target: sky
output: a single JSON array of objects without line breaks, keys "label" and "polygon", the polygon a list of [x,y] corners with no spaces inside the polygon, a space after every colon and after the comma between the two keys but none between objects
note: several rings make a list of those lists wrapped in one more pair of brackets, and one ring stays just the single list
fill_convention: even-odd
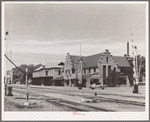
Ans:
[{"label": "sky", "polygon": [[[80,55],[80,44],[81,46],[81,55],[86,56],[104,52],[108,48],[112,55],[117,56],[124,56],[127,52],[127,42],[131,42],[132,39],[137,46],[139,55],[145,56],[146,54],[146,4],[143,3],[139,4],[129,4],[131,3],[125,4],[121,3],[119,4],[93,3],[71,3],[73,4],[65,3],[41,3],[35,2],[33,3],[6,3],[5,5],[4,24],[5,30],[11,32],[8,34],[7,41],[8,43],[6,50],[12,50],[12,58],[13,62],[17,65],[24,64],[38,64],[40,63],[45,64],[48,62],[55,65],[64,60],[68,52],[71,55]],[[130,35],[132,31],[133,36]]]}]

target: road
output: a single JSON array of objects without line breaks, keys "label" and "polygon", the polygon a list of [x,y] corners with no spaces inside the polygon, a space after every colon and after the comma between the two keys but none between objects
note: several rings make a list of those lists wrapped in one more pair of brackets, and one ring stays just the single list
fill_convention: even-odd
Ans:
[{"label": "road", "polygon": [[[120,88],[120,87],[111,88],[107,88],[107,86],[104,90],[98,89],[92,90],[85,88],[82,89],[84,90],[80,90],[76,87],[65,87],[45,86],[35,86],[31,85],[30,88],[30,98],[34,98],[39,99],[41,98],[45,100],[45,101],[58,107],[67,107],[76,111],[96,111],[111,112],[124,111],[128,111],[130,112],[135,111],[140,112],[145,111],[145,87],[139,87],[139,94],[133,94],[132,92],[133,88],[131,87],[124,87]],[[26,89],[25,85],[14,85],[13,88],[13,94],[15,94],[19,96],[25,96],[25,93]],[[97,94],[97,102],[91,102],[95,97],[95,91]],[[86,100],[87,102],[84,101]]]}]

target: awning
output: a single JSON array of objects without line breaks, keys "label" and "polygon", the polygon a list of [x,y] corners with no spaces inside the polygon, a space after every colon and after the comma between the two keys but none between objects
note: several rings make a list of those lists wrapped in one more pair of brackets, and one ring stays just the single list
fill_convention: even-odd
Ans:
[{"label": "awning", "polygon": [[53,81],[58,80],[64,80],[63,76],[58,77],[51,80]]}]

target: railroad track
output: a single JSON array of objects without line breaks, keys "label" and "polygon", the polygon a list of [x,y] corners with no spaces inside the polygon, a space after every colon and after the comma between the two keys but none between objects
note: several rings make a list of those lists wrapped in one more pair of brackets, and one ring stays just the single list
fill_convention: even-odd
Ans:
[{"label": "railroad track", "polygon": [[[112,98],[101,97],[97,97],[97,100],[103,102],[107,102],[120,103],[130,105],[128,104],[132,105],[141,106],[145,106],[145,103],[141,102],[131,101],[118,99]],[[91,97],[88,95],[84,95],[84,98],[91,99],[95,98],[93,97]],[[78,96],[82,97],[82,95],[76,94]],[[67,94],[72,96],[74,95],[71,94]],[[64,104],[65,106],[65,103],[61,103],[60,104]],[[71,102],[72,101],[68,102],[71,103]],[[36,94],[35,92],[34,94]],[[46,95],[45,97],[47,97]],[[60,103],[58,103],[56,103],[58,104]],[[37,95],[38,95],[38,94],[37,93]],[[53,101],[53,103],[54,103],[54,102]],[[75,104],[75,103],[74,102],[74,104]],[[66,105],[67,107],[67,104]],[[69,104],[68,105],[69,107]]]},{"label": "railroad track", "polygon": [[[103,111],[108,112],[106,111],[111,111],[113,110],[108,110],[101,108],[94,107],[92,106],[86,105],[83,103],[79,103],[66,100],[52,97],[44,95],[39,95],[45,99],[42,100],[46,100],[45,101],[57,106],[61,107],[65,107],[69,108],[74,111]],[[35,97],[40,96],[36,93],[31,93],[33,97]],[[25,93],[22,91],[16,90],[14,91],[19,91],[21,93]]]},{"label": "railroad track", "polygon": [[[112,102],[126,104],[134,105],[141,106],[145,106],[145,103],[144,102],[140,102],[132,101],[124,100],[112,98],[101,97],[97,97],[97,100],[104,102]],[[87,95],[84,95],[84,98],[91,99],[95,98],[93,97],[91,97]],[[76,95],[81,97],[83,96],[81,95]]]},{"label": "railroad track", "polygon": [[112,110],[110,110],[102,108],[92,106],[84,104],[85,103],[79,103],[71,101],[60,99],[53,98],[51,97],[50,99],[46,99],[46,103],[47,102],[51,103],[57,106],[63,107],[67,107],[75,110],[76,111],[88,111],[86,112],[91,111],[96,111],[111,112],[115,112]]},{"label": "railroad track", "polygon": [[111,98],[98,97],[98,100],[108,102],[108,101],[111,102],[120,103],[134,105],[141,106],[145,106],[145,103],[141,102],[131,101],[123,100]]}]

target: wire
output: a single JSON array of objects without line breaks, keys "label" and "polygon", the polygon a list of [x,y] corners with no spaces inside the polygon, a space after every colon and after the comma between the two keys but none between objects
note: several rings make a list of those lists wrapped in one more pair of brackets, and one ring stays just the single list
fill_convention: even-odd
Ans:
[{"label": "wire", "polygon": [[6,55],[5,53],[4,55],[15,67],[23,73],[25,74],[27,74],[23,71],[12,62]]}]

